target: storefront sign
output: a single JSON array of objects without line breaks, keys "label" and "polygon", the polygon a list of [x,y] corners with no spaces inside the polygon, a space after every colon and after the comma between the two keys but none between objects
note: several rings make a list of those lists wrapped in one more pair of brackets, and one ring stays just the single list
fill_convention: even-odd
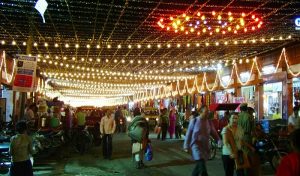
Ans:
[{"label": "storefront sign", "polygon": [[25,92],[32,92],[34,91],[36,75],[37,59],[36,57],[32,56],[20,55],[17,60],[17,65],[15,78],[13,84],[13,89],[14,91]]},{"label": "storefront sign", "polygon": [[273,74],[265,75],[262,76],[264,83],[271,83],[275,82],[286,81],[287,79],[287,74],[284,70],[283,72],[278,72]]},{"label": "storefront sign", "polygon": [[233,97],[233,103],[244,103],[245,102],[245,98],[243,97]]},{"label": "storefront sign", "polygon": [[295,27],[296,25],[295,29],[297,30],[300,30],[300,18],[296,18],[295,21]]}]

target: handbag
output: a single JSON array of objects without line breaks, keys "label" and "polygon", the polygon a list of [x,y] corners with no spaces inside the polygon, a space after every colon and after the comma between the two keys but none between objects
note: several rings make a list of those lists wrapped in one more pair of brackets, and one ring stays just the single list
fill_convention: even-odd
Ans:
[{"label": "handbag", "polygon": [[[250,168],[250,164],[249,159],[246,153],[241,150],[237,150],[237,157],[233,160],[235,160],[235,166],[237,170],[242,169]],[[229,139],[228,139],[232,149],[236,149],[236,146],[234,140],[233,134],[230,128],[226,127],[225,127],[228,134]]]},{"label": "handbag", "polygon": [[235,165],[237,170],[241,169],[245,169],[250,168],[250,164],[249,159],[246,153],[241,150],[240,149],[237,153],[237,157],[235,159]]},{"label": "handbag", "polygon": [[138,142],[134,143],[132,145],[132,154],[135,154],[141,151],[142,147],[142,144]]},{"label": "handbag", "polygon": [[153,152],[151,143],[148,143],[145,151],[145,160],[147,161],[151,161],[153,158]]}]

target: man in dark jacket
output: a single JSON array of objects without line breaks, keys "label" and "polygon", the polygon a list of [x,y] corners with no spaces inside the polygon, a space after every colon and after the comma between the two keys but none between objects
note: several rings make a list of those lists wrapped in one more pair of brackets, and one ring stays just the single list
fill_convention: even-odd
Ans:
[{"label": "man in dark jacket", "polygon": [[[161,127],[162,139],[163,140],[167,139],[166,138],[167,130],[169,126],[169,119],[167,111],[167,108],[163,108],[165,109],[161,110],[161,114],[159,118],[159,124],[157,124]],[[160,139],[160,132],[157,137],[157,139]]]}]

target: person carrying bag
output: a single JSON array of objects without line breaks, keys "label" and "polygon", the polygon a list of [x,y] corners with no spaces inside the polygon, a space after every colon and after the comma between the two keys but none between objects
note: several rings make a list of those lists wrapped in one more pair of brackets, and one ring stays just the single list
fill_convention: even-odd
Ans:
[{"label": "person carrying bag", "polygon": [[132,155],[133,155],[137,170],[138,169],[140,169],[144,167],[143,158],[147,144],[149,143],[148,134],[149,136],[149,126],[147,120],[143,117],[141,116],[141,112],[139,108],[135,108],[133,113],[134,117],[134,118],[128,127],[128,135],[131,139],[132,143]]},{"label": "person carrying bag", "polygon": [[224,144],[222,148],[222,159],[225,172],[225,176],[233,176],[234,174],[234,168],[235,168],[237,176],[244,176],[245,174],[245,170],[249,168],[250,168],[250,164],[249,159],[247,155],[242,149],[242,145],[248,146],[243,140],[243,131],[237,124],[238,118],[239,118],[237,114],[233,114],[230,118],[229,123],[226,127],[224,127],[221,133],[223,138]]}]

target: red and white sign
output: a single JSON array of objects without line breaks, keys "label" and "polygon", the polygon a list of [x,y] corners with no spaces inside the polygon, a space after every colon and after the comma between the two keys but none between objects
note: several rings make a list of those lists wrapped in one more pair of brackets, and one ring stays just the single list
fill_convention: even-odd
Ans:
[{"label": "red and white sign", "polygon": [[245,103],[245,98],[243,97],[234,97],[233,99],[233,103]]},{"label": "red and white sign", "polygon": [[17,60],[16,63],[16,73],[13,84],[13,89],[14,91],[25,92],[31,92],[35,91],[35,82],[36,76],[37,58],[34,56],[19,55]]}]

